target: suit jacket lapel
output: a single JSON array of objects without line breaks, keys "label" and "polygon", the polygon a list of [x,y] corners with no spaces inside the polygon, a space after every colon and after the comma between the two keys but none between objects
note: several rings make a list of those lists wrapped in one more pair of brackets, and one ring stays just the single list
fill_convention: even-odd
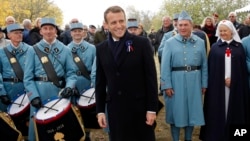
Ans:
[{"label": "suit jacket lapel", "polygon": [[128,47],[127,42],[130,41],[132,42],[133,36],[127,32],[126,34],[125,32],[125,36],[122,40],[121,44],[118,46],[122,49],[121,50],[118,57],[116,63],[117,61],[117,66],[120,67],[121,63],[122,65],[125,60],[128,54],[129,53],[127,49]]},{"label": "suit jacket lapel", "polygon": [[121,46],[121,51],[120,52],[116,62],[118,67],[120,66],[125,59],[127,55],[126,48],[124,44],[119,46],[120,48]]},{"label": "suit jacket lapel", "polygon": [[108,45],[108,42],[106,42],[105,46],[104,44],[103,54],[104,58],[106,58],[109,63],[112,64],[113,67],[117,68],[117,65],[115,61],[114,56],[111,49]]},{"label": "suit jacket lapel", "polygon": [[[111,62],[114,63],[116,67],[120,67],[120,66],[124,61],[129,52],[127,52],[127,47],[126,42],[130,40],[131,42],[133,38],[133,35],[132,35],[127,32],[126,32],[123,38],[121,38],[119,45],[118,47],[117,45],[117,50],[115,51],[115,55],[114,53],[112,45],[113,45],[113,39],[111,40],[112,37],[110,35],[109,40],[106,45],[108,49],[106,50],[108,50],[107,54],[110,54],[107,56],[112,57],[108,59],[113,61]],[[117,55],[116,57],[114,56]]]}]

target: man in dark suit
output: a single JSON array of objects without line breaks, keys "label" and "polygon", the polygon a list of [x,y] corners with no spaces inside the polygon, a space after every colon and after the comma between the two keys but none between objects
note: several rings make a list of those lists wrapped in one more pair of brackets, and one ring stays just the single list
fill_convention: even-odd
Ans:
[{"label": "man in dark suit", "polygon": [[[153,54],[149,40],[145,38],[130,34],[126,31],[126,18],[124,10],[118,6],[111,6],[105,11],[104,15],[105,23],[108,27],[109,31],[109,39],[96,46],[97,52],[96,57],[97,61],[96,80],[96,102],[98,123],[103,129],[109,125],[110,133],[110,139],[113,141],[155,141],[154,129],[153,125],[155,121],[158,102],[157,87],[157,81],[155,63],[153,58]],[[108,124],[105,115],[105,106],[107,103]]]}]

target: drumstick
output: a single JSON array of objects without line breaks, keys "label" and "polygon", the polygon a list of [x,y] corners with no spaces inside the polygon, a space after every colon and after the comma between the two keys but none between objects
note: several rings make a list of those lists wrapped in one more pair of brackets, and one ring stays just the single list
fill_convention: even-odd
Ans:
[{"label": "drumstick", "polygon": [[91,100],[91,99],[95,99],[93,97],[95,93],[95,91],[94,91],[91,96],[88,102],[89,104]]},{"label": "drumstick", "polygon": [[86,95],[81,95],[83,97],[90,98],[91,99],[95,99],[93,97],[85,96]]},{"label": "drumstick", "polygon": [[10,102],[13,104],[19,105],[19,107],[24,106],[24,105],[20,103]]},{"label": "drumstick", "polygon": [[[24,95],[24,96],[23,96],[20,104],[22,104],[22,103],[24,99],[25,95],[26,97],[26,92]],[[18,106],[21,107],[21,105]]]},{"label": "drumstick", "polygon": [[60,97],[60,99],[56,101],[53,105],[49,106],[51,107],[47,109],[44,113],[46,113],[51,109],[59,102],[64,98]]},{"label": "drumstick", "polygon": [[58,112],[60,110],[56,109],[46,106],[43,105],[42,107],[50,109]]}]

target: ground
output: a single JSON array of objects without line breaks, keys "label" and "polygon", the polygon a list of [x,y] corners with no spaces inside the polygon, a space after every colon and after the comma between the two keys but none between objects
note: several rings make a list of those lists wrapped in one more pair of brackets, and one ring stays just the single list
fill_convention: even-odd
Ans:
[{"label": "ground", "polygon": [[[163,107],[157,116],[157,126],[155,130],[156,137],[156,141],[171,141],[171,137],[170,128],[169,124],[166,124],[165,119],[165,110]],[[108,141],[108,135],[101,129],[99,130],[95,130],[91,133],[91,137],[92,141]],[[193,134],[193,136],[192,141],[200,141],[199,138],[199,127],[195,127]],[[183,132],[181,129],[180,141],[184,141],[183,136],[184,138]],[[163,96],[159,96],[159,98],[162,102],[163,100]]]},{"label": "ground", "polygon": [[[156,141],[170,141],[172,140],[170,130],[170,126],[165,121],[165,109],[164,106],[158,114],[157,117],[157,125],[155,131],[156,137]],[[93,132],[91,134],[91,141],[108,141],[108,135],[101,129],[99,130],[93,130]],[[195,127],[194,129],[192,141],[200,141],[199,139],[199,135],[200,127]],[[157,71],[158,81],[159,81],[160,76],[159,69],[159,65],[157,56],[156,54],[155,59]],[[182,131],[181,129],[180,141],[184,141],[183,129]],[[163,96],[159,96],[159,98],[164,104]]]}]

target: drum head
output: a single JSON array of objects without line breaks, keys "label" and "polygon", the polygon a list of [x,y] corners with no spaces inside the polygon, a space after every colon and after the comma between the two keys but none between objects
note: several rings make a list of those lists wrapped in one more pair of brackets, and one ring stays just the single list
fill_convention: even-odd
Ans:
[{"label": "drum head", "polygon": [[94,106],[96,101],[95,98],[95,89],[93,88],[91,88],[89,89],[83,93],[81,95],[77,102],[79,104],[77,105],[84,108],[84,107],[88,108],[86,107],[92,107]]},{"label": "drum head", "polygon": [[9,106],[11,107],[8,107],[8,114],[12,116],[19,115],[19,114],[24,112],[25,111],[29,109],[30,103],[29,99],[27,95],[28,94],[23,94],[21,95],[13,102],[14,103]]},{"label": "drum head", "polygon": [[63,113],[65,113],[71,108],[71,104],[69,100],[67,99],[61,98],[63,99],[55,99],[51,101],[50,101],[43,106],[45,107],[40,108],[36,114],[35,119],[36,117],[36,121],[48,122],[56,120],[57,118],[61,118],[59,117],[65,114]]}]

